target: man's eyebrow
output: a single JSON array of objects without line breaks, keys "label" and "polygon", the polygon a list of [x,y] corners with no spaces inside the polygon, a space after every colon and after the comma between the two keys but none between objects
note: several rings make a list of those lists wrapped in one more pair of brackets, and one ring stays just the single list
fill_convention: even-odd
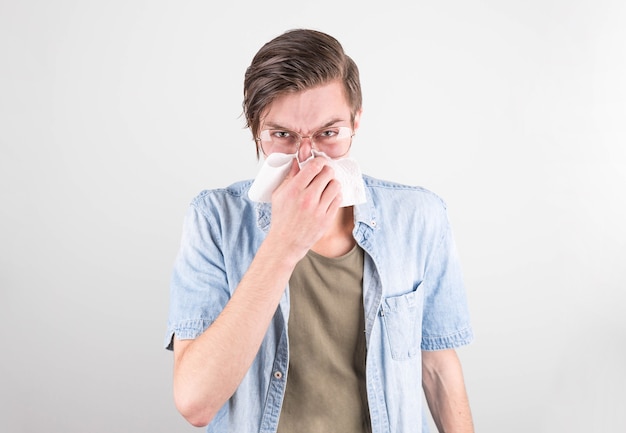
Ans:
[{"label": "man's eyebrow", "polygon": [[[283,130],[288,130],[292,131],[295,129],[291,128],[285,127],[277,123],[271,121],[269,122],[265,122],[265,126],[266,128]],[[314,129],[315,130],[322,129],[333,125],[337,123],[345,121],[346,120],[338,117],[332,119],[321,126]]]},{"label": "man's eyebrow", "polygon": [[281,125],[277,124],[279,123],[269,122],[265,122],[265,125],[263,125],[267,128],[276,129],[289,129],[291,128],[286,128]]}]

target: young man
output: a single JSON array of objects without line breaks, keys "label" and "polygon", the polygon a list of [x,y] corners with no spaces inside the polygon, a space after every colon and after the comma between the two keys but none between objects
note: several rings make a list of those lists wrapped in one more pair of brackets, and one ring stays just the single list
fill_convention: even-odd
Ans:
[{"label": "young man", "polygon": [[422,389],[440,432],[473,432],[472,421],[460,364],[454,349],[472,340],[464,287],[444,202],[434,194],[422,188],[400,185],[362,175],[348,153],[361,116],[361,93],[357,67],[333,37],[313,30],[293,30],[276,37],[261,48],[246,72],[244,87],[244,112],[258,150],[267,159],[255,182],[240,182],[223,189],[202,192],[192,202],[185,220],[181,246],[172,277],[170,314],[165,345],[174,351],[174,397],[177,408],[194,426],[208,425],[209,432],[426,432],[422,403]]}]

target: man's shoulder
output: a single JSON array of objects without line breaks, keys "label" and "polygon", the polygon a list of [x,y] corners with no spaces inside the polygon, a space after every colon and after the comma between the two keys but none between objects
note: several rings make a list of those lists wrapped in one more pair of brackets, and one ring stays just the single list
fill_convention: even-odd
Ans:
[{"label": "man's shoulder", "polygon": [[440,207],[445,210],[447,207],[446,202],[436,193],[422,186],[405,184],[373,177],[365,174],[363,177],[366,187],[376,202],[407,202],[416,205]]},{"label": "man's shoulder", "polygon": [[254,208],[254,204],[248,197],[247,192],[253,180],[241,180],[224,187],[213,188],[201,190],[190,202],[190,206],[200,212],[206,215],[211,214],[222,214],[227,213],[233,217],[245,212]]},{"label": "man's shoulder", "polygon": [[252,180],[241,180],[224,187],[205,189],[201,190],[192,200],[192,205],[203,205],[215,200],[219,201],[224,200],[241,199],[248,200],[247,192],[252,184]]}]

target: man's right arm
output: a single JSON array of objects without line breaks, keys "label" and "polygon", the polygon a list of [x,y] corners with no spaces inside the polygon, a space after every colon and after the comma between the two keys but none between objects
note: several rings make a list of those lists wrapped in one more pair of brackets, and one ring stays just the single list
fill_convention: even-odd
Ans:
[{"label": "man's right arm", "polygon": [[257,353],[291,275],[297,263],[328,228],[336,214],[341,200],[340,187],[323,158],[314,164],[307,164],[300,172],[295,162],[285,181],[274,193],[272,199],[272,224],[267,236],[230,300],[215,321],[195,340],[174,340],[174,397],[177,408],[190,423],[196,426],[206,426],[238,387]]},{"label": "man's right arm", "polygon": [[255,356],[276,309],[295,264],[277,254],[271,238],[262,244],[250,267],[223,311],[206,331],[194,340],[174,340],[174,395],[176,406],[184,417],[194,426],[205,426],[234,392],[250,366]]}]

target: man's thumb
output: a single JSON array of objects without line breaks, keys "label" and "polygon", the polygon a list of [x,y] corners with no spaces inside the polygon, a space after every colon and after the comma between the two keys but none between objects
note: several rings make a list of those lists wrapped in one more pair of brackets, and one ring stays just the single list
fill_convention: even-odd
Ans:
[{"label": "man's thumb", "polygon": [[292,163],[290,169],[285,178],[285,180],[293,178],[299,171],[299,166],[298,162],[296,158],[295,157],[292,161]]}]

